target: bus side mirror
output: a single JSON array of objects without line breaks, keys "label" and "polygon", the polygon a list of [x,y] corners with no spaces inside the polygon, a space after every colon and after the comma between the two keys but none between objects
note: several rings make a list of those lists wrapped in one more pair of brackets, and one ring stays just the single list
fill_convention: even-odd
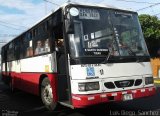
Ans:
[{"label": "bus side mirror", "polygon": [[72,21],[66,20],[66,33],[69,34],[74,34],[74,25]]}]

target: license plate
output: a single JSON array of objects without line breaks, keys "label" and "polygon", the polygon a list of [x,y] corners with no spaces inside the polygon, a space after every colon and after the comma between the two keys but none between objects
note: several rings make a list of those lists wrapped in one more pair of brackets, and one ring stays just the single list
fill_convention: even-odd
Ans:
[{"label": "license plate", "polygon": [[132,94],[124,94],[123,97],[124,102],[125,101],[130,100],[134,99],[133,98]]}]

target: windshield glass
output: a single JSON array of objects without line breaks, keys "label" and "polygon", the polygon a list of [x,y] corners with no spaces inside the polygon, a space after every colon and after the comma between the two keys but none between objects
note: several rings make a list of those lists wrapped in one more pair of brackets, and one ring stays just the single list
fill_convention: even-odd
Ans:
[{"label": "windshield glass", "polygon": [[77,11],[78,11],[78,15],[74,16],[70,13],[70,19],[71,19],[74,26],[74,34],[69,34],[71,56],[75,57],[96,56],[105,56],[110,52],[112,56],[141,56],[148,55],[142,32],[138,21],[137,14],[135,13],[129,13],[110,10],[106,9],[98,8],[96,8],[76,7]]},{"label": "windshield glass", "polygon": [[123,56],[128,56],[132,55],[141,56],[148,55],[148,51],[147,51],[145,42],[143,36],[138,19],[137,14],[123,12],[117,11],[111,11],[111,16],[113,21],[112,21],[115,34],[115,37],[118,44],[119,50],[120,55]]}]

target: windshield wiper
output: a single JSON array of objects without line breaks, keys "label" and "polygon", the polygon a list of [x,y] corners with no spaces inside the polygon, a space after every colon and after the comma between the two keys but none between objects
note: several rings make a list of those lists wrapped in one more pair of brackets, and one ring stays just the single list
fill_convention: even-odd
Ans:
[{"label": "windshield wiper", "polygon": [[137,56],[135,52],[128,46],[125,46],[125,48],[128,48],[126,49],[130,51],[127,53],[131,54],[136,57],[136,62],[140,62],[140,60]]},{"label": "windshield wiper", "polygon": [[110,58],[110,57],[114,50],[114,45],[113,47],[114,43],[114,40],[111,44],[111,51],[110,49],[108,50],[109,52],[107,56],[103,62],[101,63],[103,64],[107,63]]},{"label": "windshield wiper", "polygon": [[110,50],[108,54],[106,58],[105,56],[105,60],[101,63],[103,64],[107,63],[112,53],[112,50],[110,53]]},{"label": "windshield wiper", "polygon": [[134,56],[136,56],[136,54],[130,47],[126,46],[127,50],[129,50],[128,54],[129,53],[130,55],[130,53]]}]

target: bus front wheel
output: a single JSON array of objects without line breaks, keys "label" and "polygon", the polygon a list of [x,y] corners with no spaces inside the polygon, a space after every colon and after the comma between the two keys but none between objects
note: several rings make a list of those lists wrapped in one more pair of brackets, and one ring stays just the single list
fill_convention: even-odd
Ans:
[{"label": "bus front wheel", "polygon": [[41,97],[42,101],[47,109],[51,111],[52,111],[56,108],[57,104],[58,103],[55,103],[53,99],[54,99],[53,96],[52,92],[52,88],[50,84],[50,82],[48,78],[44,78],[41,84]]}]

